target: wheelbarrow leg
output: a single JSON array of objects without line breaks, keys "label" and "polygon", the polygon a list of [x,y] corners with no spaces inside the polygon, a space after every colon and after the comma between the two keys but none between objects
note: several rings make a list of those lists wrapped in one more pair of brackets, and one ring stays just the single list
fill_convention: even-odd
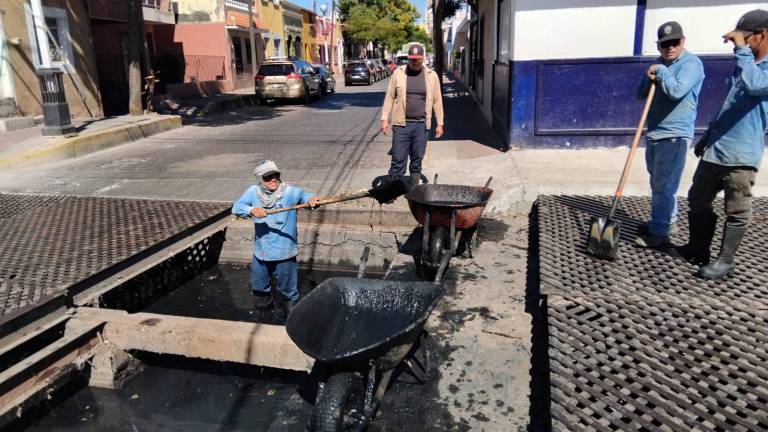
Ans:
[{"label": "wheelbarrow leg", "polygon": [[450,246],[451,254],[455,253],[457,248],[456,231],[455,210],[451,208],[450,219]]},{"label": "wheelbarrow leg", "polygon": [[430,212],[426,209],[424,216],[423,230],[422,241],[422,250],[421,252],[422,262],[428,260],[428,255],[430,227]]}]

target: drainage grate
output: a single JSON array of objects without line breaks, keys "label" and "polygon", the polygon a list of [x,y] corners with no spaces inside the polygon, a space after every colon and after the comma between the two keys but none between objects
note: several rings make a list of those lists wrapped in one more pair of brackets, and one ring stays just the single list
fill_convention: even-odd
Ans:
[{"label": "drainage grate", "polygon": [[153,252],[165,244],[227,216],[230,204],[217,202],[174,201],[60,196],[14,195],[2,194],[0,203],[5,209],[0,220],[0,292],[0,323],[5,315],[33,305],[45,296],[61,292],[90,278],[98,279],[108,268],[124,265],[140,256]]},{"label": "drainage grate", "polygon": [[[610,197],[574,196],[542,196],[538,201],[540,270],[542,294],[611,295],[627,298],[669,300],[685,296],[687,301],[750,305],[754,307],[768,306],[768,223],[768,199],[754,199],[754,217],[744,241],[735,259],[745,265],[738,266],[733,276],[723,281],[707,281],[693,277],[697,267],[658,251],[634,247],[631,243],[636,233],[637,224],[649,218],[649,198],[627,197],[623,199],[617,217],[622,223],[622,241],[620,247],[620,259],[615,262],[604,261],[588,255],[585,250],[591,215],[606,216],[610,202]],[[686,200],[680,200],[680,217],[677,236],[672,239],[676,245],[687,242]],[[712,249],[717,254],[723,216]]]},{"label": "drainage grate", "polygon": [[658,431],[767,431],[768,425],[768,319],[764,316],[726,307],[697,304],[621,301],[596,297],[589,302],[557,300],[548,304],[551,409],[553,429],[565,431],[585,430],[596,431],[635,430]]},{"label": "drainage grate", "polygon": [[[649,198],[624,197],[617,219],[622,221],[621,258],[614,263],[590,257],[585,250],[591,215],[604,216],[610,204],[610,197],[574,196],[540,196],[533,217],[537,217],[540,293],[548,295],[547,306],[550,411],[554,430],[614,431],[619,430],[674,431],[768,431],[768,260],[767,200],[756,199],[754,220],[736,259],[741,263],[734,275],[724,281],[706,281],[695,276],[696,267],[660,252],[631,246],[638,222],[648,220]],[[687,240],[687,221],[680,219],[674,243],[681,244]],[[681,200],[680,215],[686,215],[685,200]]]}]

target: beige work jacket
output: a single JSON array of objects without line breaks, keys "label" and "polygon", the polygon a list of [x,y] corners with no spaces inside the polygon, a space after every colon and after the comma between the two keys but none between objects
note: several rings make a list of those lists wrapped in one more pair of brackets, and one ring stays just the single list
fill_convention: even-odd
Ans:
[{"label": "beige work jacket", "polygon": [[[395,69],[389,81],[387,90],[382,110],[381,120],[388,120],[391,113],[391,124],[405,127],[406,97],[406,88],[407,78],[405,70],[406,64]],[[426,112],[425,120],[427,129],[431,129],[432,114],[434,113],[438,126],[443,126],[443,108],[440,81],[436,72],[424,66],[424,74],[426,81],[426,99],[425,104]]]}]

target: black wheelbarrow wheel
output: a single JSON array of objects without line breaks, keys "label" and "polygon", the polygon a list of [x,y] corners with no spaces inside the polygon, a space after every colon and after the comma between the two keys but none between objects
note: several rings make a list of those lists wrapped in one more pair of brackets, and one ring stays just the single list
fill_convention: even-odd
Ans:
[{"label": "black wheelbarrow wheel", "polygon": [[450,236],[448,228],[441,226],[436,226],[429,234],[428,248],[425,258],[426,256],[427,261],[421,263],[421,270],[422,278],[429,281],[434,280],[438,271],[443,253],[443,251],[450,248]]},{"label": "black wheelbarrow wheel", "polygon": [[360,430],[363,426],[364,405],[365,391],[362,377],[354,372],[339,372],[329,377],[319,395],[315,405],[310,423],[310,430],[318,432],[330,432]]}]

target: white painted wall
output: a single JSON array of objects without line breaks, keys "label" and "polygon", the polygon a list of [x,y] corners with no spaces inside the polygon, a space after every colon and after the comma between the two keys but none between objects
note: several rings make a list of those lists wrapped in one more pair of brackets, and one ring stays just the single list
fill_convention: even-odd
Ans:
[{"label": "white painted wall", "polygon": [[513,3],[514,15],[512,38],[512,60],[521,60],[563,59],[626,56],[631,56],[633,52],[636,9],[636,1],[582,0],[518,0]]},{"label": "white painted wall", "polygon": [[656,46],[657,35],[656,31],[661,24],[668,21],[677,21],[682,25],[686,39],[686,48],[695,54],[725,54],[732,53],[733,44],[724,44],[721,36],[734,28],[740,16],[751,10],[760,8],[768,10],[768,3],[750,3],[728,2],[721,0],[697,0],[693,6],[690,0],[648,0],[645,21],[645,29],[643,37],[643,55],[659,55]]}]

